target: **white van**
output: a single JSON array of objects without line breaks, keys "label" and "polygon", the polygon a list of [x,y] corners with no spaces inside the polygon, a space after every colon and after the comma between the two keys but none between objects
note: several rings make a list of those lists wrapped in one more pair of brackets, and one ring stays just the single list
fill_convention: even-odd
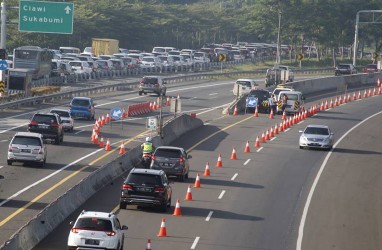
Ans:
[{"label": "white van", "polygon": [[299,112],[302,111],[302,107],[304,103],[305,98],[301,92],[297,91],[280,91],[277,100],[279,100],[277,104],[277,113],[281,114],[282,112],[282,103],[283,95],[286,95],[288,99],[287,101],[287,105],[285,109],[285,113],[290,114],[294,114]]},{"label": "white van", "polygon": [[274,89],[272,93],[272,98],[276,99],[274,100],[277,101],[278,101],[279,93],[282,91],[294,91],[294,89],[290,88],[280,88],[278,87]]},{"label": "white van", "polygon": [[240,96],[240,95],[249,93],[252,89],[256,89],[257,86],[258,88],[258,84],[252,79],[238,79],[234,84],[233,90],[233,94],[236,96]]}]

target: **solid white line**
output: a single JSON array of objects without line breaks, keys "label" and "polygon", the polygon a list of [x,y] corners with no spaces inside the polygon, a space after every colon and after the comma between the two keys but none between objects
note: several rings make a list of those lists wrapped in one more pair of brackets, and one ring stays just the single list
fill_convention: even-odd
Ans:
[{"label": "solid white line", "polygon": [[5,166],[0,166],[0,169],[4,167]]},{"label": "solid white line", "polygon": [[4,139],[6,140],[1,140],[0,142],[5,142],[9,140]]},{"label": "solid white line", "polygon": [[243,165],[247,165],[251,160],[252,159],[247,159],[244,163]]},{"label": "solid white line", "polygon": [[233,177],[231,179],[232,181],[235,180],[238,175],[238,173],[235,173]]},{"label": "solid white line", "polygon": [[213,213],[213,211],[210,211],[208,215],[205,220],[205,221],[209,221],[210,220]]},{"label": "solid white line", "polygon": [[272,141],[276,139],[278,137],[274,137],[269,141]]},{"label": "solid white line", "polygon": [[304,123],[304,121],[300,121],[298,124],[298,125]]},{"label": "solid white line", "polygon": [[283,131],[286,132],[287,132],[291,129],[289,128],[288,128]]},{"label": "solid white line", "polygon": [[215,92],[215,93],[208,94],[211,96],[213,95],[217,95],[219,94]]},{"label": "solid white line", "polygon": [[264,147],[260,147],[257,151],[258,152],[260,152],[263,148]]},{"label": "solid white line", "polygon": [[73,133],[76,135],[82,132],[84,132],[84,130],[80,130],[80,131]]},{"label": "solid white line", "polygon": [[319,114],[315,114],[312,116],[317,116]]},{"label": "solid white line", "polygon": [[[298,237],[296,246],[296,250],[301,250],[302,248],[302,244],[304,229],[305,224],[310,204],[315,190],[318,182],[322,173],[323,172],[328,161],[332,153],[332,151],[330,151],[326,156],[319,170],[310,190],[304,208],[302,216],[300,223],[298,234]],[[339,143],[350,133],[365,122],[374,117],[380,114],[382,114],[382,111],[368,117],[354,126],[345,133],[333,146],[333,148],[336,148]]]},{"label": "solid white line", "polygon": [[222,198],[224,195],[226,191],[224,190],[223,189],[218,198],[218,199],[222,199]]},{"label": "solid white line", "polygon": [[28,125],[28,123],[26,123],[24,124],[10,128],[2,131],[0,131],[0,134],[10,131],[14,129],[22,127]]},{"label": "solid white line", "polygon": [[0,207],[2,206],[14,198],[30,189],[35,186],[36,186],[46,180],[54,176],[73,165],[95,154],[105,149],[101,148],[97,150],[74,161],[59,169],[49,175],[48,175],[41,179],[22,189],[9,197],[1,202],[0,203]]},{"label": "solid white line", "polygon": [[196,237],[190,249],[195,249],[198,242],[200,238],[199,236],[197,237]]}]

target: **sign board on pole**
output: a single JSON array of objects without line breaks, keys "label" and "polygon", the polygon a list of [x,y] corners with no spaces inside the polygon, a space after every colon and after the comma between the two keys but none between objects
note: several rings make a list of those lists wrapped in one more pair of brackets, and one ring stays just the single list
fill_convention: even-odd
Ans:
[{"label": "sign board on pole", "polygon": [[6,60],[0,60],[0,70],[7,70],[8,68],[8,64]]},{"label": "sign board on pole", "polygon": [[176,98],[172,98],[170,104],[170,112],[178,113],[181,112],[181,99]]},{"label": "sign board on pole", "polygon": [[121,108],[117,107],[113,109],[112,109],[110,113],[111,118],[117,120],[121,118],[122,117],[122,113],[123,113]]},{"label": "sign board on pole", "polygon": [[61,2],[37,1],[20,0],[19,7],[19,31],[30,32],[52,33],[71,34],[73,33],[73,19],[74,5],[73,3]]},{"label": "sign board on pole", "polygon": [[146,127],[147,129],[156,130],[158,126],[158,118],[156,117],[149,117],[147,118]]},{"label": "sign board on pole", "polygon": [[248,97],[246,100],[246,107],[256,107],[258,102],[258,98],[254,97]]}]

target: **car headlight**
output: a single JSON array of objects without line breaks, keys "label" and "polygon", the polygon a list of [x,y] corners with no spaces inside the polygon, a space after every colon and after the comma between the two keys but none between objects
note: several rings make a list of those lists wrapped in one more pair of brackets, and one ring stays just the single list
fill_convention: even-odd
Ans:
[{"label": "car headlight", "polygon": [[323,142],[328,143],[330,140],[330,138],[328,137],[324,139]]},{"label": "car headlight", "polygon": [[307,138],[306,137],[302,135],[300,138],[300,140],[301,140],[305,142],[307,141]]}]

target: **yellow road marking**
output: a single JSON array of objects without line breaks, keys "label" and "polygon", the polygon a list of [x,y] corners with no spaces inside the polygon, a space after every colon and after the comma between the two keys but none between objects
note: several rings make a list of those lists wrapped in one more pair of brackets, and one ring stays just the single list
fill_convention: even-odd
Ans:
[{"label": "yellow road marking", "polygon": [[[15,217],[39,200],[46,195],[70,179],[94,164],[102,159],[120,149],[118,147],[108,152],[97,158],[91,162],[89,164],[74,172],[57,183],[51,187],[40,194],[32,200],[22,207],[18,209],[3,220],[0,223],[0,227],[1,227]],[[144,135],[148,131],[145,131],[141,133],[122,143],[125,145],[133,141],[140,136]]]}]

